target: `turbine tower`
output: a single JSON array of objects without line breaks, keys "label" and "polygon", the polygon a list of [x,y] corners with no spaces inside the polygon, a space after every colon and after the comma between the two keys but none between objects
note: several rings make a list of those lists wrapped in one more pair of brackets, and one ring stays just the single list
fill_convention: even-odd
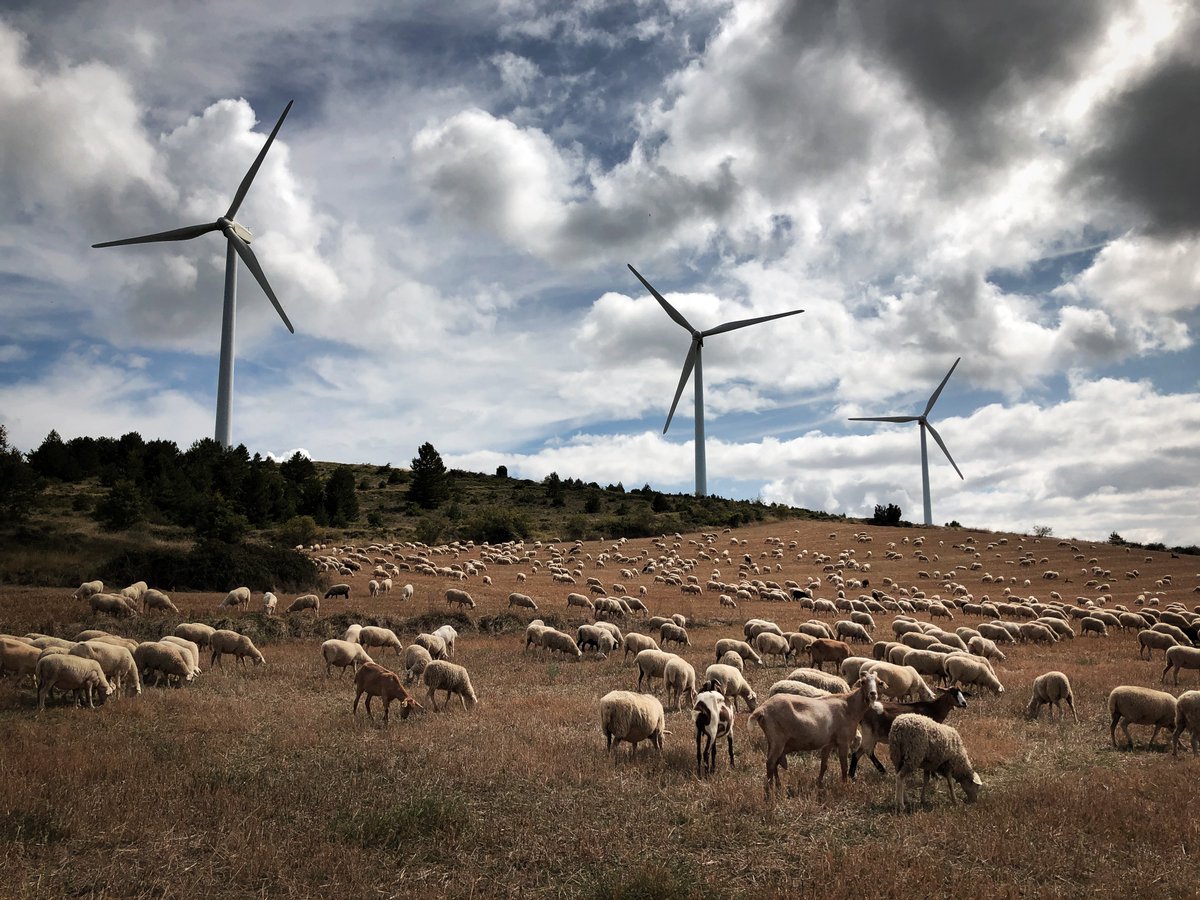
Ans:
[{"label": "turbine tower", "polygon": [[189,240],[214,231],[221,231],[227,240],[227,247],[215,434],[215,440],[227,449],[231,444],[231,402],[233,389],[237,259],[239,255],[292,334],[295,330],[272,289],[250,245],[253,239],[252,233],[234,219],[261,165],[294,101],[289,101],[254,162],[243,178],[225,215],[212,222],[137,237],[94,244],[94,248],[146,243]]},{"label": "turbine tower", "polygon": [[682,392],[690,374],[695,371],[694,391],[695,453],[695,495],[700,498],[706,495],[706,472],[704,438],[703,401],[702,349],[705,338],[763,322],[798,314],[805,310],[797,310],[750,319],[731,322],[703,331],[696,330],[632,265],[628,264],[630,270],[654,297],[672,319],[691,334],[692,338],[675,395],[663,431],[665,435],[670,425]]},{"label": "turbine tower", "polygon": [[923,413],[917,416],[851,417],[849,421],[867,421],[901,423],[916,421],[920,423],[921,454],[924,518],[924,525],[932,525],[932,518],[929,481],[926,431],[931,434],[961,479],[964,477],[951,456],[945,444],[935,428],[928,420],[928,416],[957,365],[961,360],[961,356],[954,363],[928,401]]}]

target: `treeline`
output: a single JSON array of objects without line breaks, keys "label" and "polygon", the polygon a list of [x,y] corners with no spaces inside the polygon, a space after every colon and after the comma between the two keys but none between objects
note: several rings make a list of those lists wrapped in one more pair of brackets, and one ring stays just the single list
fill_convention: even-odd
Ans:
[{"label": "treeline", "polygon": [[75,482],[96,478],[106,490],[92,512],[105,527],[121,530],[146,519],[190,528],[200,537],[236,542],[251,528],[262,529],[292,523],[296,543],[305,539],[306,524],[342,527],[357,518],[359,512],[353,473],[340,466],[323,479],[312,461],[298,452],[282,463],[249,452],[244,445],[226,449],[212,439],[197,440],[184,452],[171,440],[146,441],[134,431],[117,438],[84,436],[65,441],[53,430],[27,458],[29,467],[39,478]]}]

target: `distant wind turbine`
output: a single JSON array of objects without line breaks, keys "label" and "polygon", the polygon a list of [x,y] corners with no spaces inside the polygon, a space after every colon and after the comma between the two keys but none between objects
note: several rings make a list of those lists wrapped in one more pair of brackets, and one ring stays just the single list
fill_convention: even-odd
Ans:
[{"label": "distant wind turbine", "polygon": [[231,399],[233,389],[237,256],[240,256],[273,305],[290,332],[295,330],[272,289],[250,245],[253,238],[252,233],[234,219],[262,163],[294,101],[289,101],[254,162],[239,185],[228,211],[214,222],[189,226],[169,231],[94,244],[94,248],[146,243],[189,240],[214,231],[221,231],[227,240],[224,298],[218,384],[215,439],[224,447],[231,447]]},{"label": "distant wind turbine", "polygon": [[672,405],[662,432],[667,432],[686,382],[694,368],[695,474],[695,495],[700,498],[706,495],[706,472],[704,438],[703,404],[702,347],[705,338],[768,321],[798,314],[805,310],[797,310],[750,319],[731,322],[703,331],[696,330],[630,263],[628,268],[655,298],[672,320],[691,333],[692,339]]},{"label": "distant wind turbine", "polygon": [[920,423],[921,455],[924,514],[924,525],[932,525],[932,518],[928,466],[926,431],[931,434],[962,480],[963,476],[950,454],[945,444],[935,428],[928,420],[928,416],[957,365],[961,360],[961,356],[955,362],[929,399],[923,413],[917,416],[851,417],[850,421],[867,421],[901,423],[916,421]]}]

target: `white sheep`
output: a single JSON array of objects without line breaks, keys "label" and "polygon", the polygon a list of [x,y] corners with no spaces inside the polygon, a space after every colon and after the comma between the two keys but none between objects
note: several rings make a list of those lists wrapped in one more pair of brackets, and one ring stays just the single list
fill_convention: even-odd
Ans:
[{"label": "white sheep", "polygon": [[552,628],[547,628],[541,635],[541,645],[552,653],[558,652],[563,656],[572,656],[577,659],[582,658],[582,652],[572,637],[565,633]]},{"label": "white sheep", "polygon": [[476,603],[469,593],[460,589],[450,588],[445,593],[445,598],[448,605],[457,604],[460,609],[466,608],[475,609]]},{"label": "white sheep", "polygon": [[508,608],[516,607],[530,609],[534,611],[538,611],[538,607],[535,601],[527,595],[517,592],[509,593],[508,602]]},{"label": "white sheep", "polygon": [[753,711],[758,706],[758,697],[751,686],[738,669],[718,663],[707,667],[704,678],[706,689],[715,689],[721,691],[726,698],[731,700],[736,710],[738,698],[743,700],[749,710]]},{"label": "white sheep", "polygon": [[93,660],[100,664],[102,670],[112,685],[115,693],[128,689],[130,693],[141,694],[142,686],[137,666],[128,648],[97,640],[93,642],[82,642],[69,650],[67,654]]},{"label": "white sheep", "polygon": [[291,604],[287,607],[286,612],[291,613],[310,609],[319,614],[320,608],[320,596],[311,593],[299,596],[293,600]]},{"label": "white sheep", "polygon": [[404,601],[412,599],[414,594],[414,586],[410,583],[406,583],[401,589],[399,595],[399,600]]},{"label": "white sheep", "polygon": [[444,660],[433,660],[426,665],[422,677],[427,690],[427,702],[436,711],[440,711],[437,702],[437,691],[442,690],[446,691],[446,700],[440,710],[447,709],[452,695],[459,695],[464,711],[471,709],[477,704],[478,700],[467,671],[464,667]]},{"label": "white sheep", "polygon": [[99,688],[105,697],[112,694],[114,689],[105,676],[99,662],[94,659],[59,653],[41,657],[36,663],[35,674],[37,685],[37,701],[39,711],[44,709],[45,700],[51,689],[63,691],[81,691],[86,696],[89,708],[94,708],[93,690]]},{"label": "white sheep", "polygon": [[654,679],[664,677],[667,664],[671,659],[678,658],[676,654],[661,650],[653,649],[640,651],[635,658],[635,664],[639,670],[639,674],[637,687],[640,692],[642,688],[643,678],[646,682],[648,691],[654,693]]},{"label": "white sheep", "polygon": [[661,702],[654,696],[621,690],[614,690],[604,695],[600,701],[600,719],[602,731],[606,740],[606,750],[612,750],[615,744],[625,741],[631,744],[631,757],[635,757],[638,743],[648,740],[661,751],[663,747],[663,737],[666,733],[665,722],[665,713]]},{"label": "white sheep", "polygon": [[1037,719],[1042,705],[1050,704],[1052,710],[1057,707],[1061,718],[1066,716],[1061,704],[1064,700],[1072,711],[1076,725],[1079,720],[1075,709],[1073,693],[1068,677],[1060,671],[1050,671],[1034,679],[1031,699],[1027,708],[1027,714],[1031,718]]},{"label": "white sheep", "polygon": [[208,647],[212,636],[216,629],[204,623],[181,623],[175,628],[174,635],[193,642],[202,647]]},{"label": "white sheep", "polygon": [[445,642],[441,637],[427,633],[420,633],[414,638],[413,643],[426,649],[434,660],[440,660],[445,659],[447,655]]},{"label": "white sheep", "polygon": [[983,658],[961,653],[948,655],[945,662],[946,674],[951,684],[974,685],[987,688],[997,693],[1004,693],[1004,687],[988,664]]},{"label": "white sheep", "polygon": [[994,662],[1004,662],[1008,657],[999,649],[994,641],[980,635],[974,635],[967,642],[968,651],[974,655],[982,657]]},{"label": "white sheep", "polygon": [[720,659],[726,652],[733,650],[743,657],[745,662],[753,662],[760,666],[764,665],[763,660],[748,642],[732,639],[719,639],[715,645],[715,659]]},{"label": "white sheep", "polygon": [[790,694],[807,697],[817,697],[828,696],[830,692],[799,681],[784,679],[774,683],[768,690],[768,698],[777,694]]},{"label": "white sheep", "polygon": [[660,629],[660,645],[665,648],[669,642],[674,643],[678,646],[690,646],[690,642],[686,628],[680,626],[672,622],[667,622],[662,625]]},{"label": "white sheep", "polygon": [[786,680],[799,681],[827,691],[832,694],[849,693],[850,687],[846,680],[838,676],[810,667],[799,667],[786,676]]},{"label": "white sheep", "polygon": [[623,642],[624,652],[623,659],[627,659],[631,653],[635,656],[643,650],[649,649],[660,650],[658,642],[653,637],[636,632],[627,632],[624,636]]},{"label": "white sheep", "polygon": [[130,601],[118,594],[97,593],[92,595],[88,599],[90,609],[95,613],[103,613],[111,615],[117,618],[127,618],[136,615],[136,610],[130,605]]},{"label": "white sheep", "polygon": [[458,634],[455,628],[447,623],[434,630],[433,635],[442,639],[446,647],[446,657],[451,658],[454,656],[456,641]]},{"label": "white sheep", "polygon": [[781,635],[768,631],[761,631],[753,639],[753,647],[763,660],[770,656],[779,656],[782,660],[781,665],[787,665],[792,651],[791,641]]},{"label": "white sheep", "polygon": [[178,609],[169,596],[165,593],[156,589],[146,589],[141,600],[144,609],[148,611],[153,610],[168,612],[179,613]]},{"label": "white sheep", "polygon": [[145,681],[152,672],[155,677],[154,684],[158,684],[165,678],[169,684],[172,678],[177,678],[176,685],[192,681],[195,676],[194,669],[189,660],[185,658],[183,649],[175,645],[159,642],[143,642],[132,652],[135,662]]},{"label": "white sheep", "polygon": [[895,806],[897,812],[903,812],[905,807],[905,786],[908,779],[918,771],[923,773],[920,803],[924,804],[929,781],[932,774],[945,777],[952,804],[957,801],[952,784],[956,780],[963,789],[967,802],[974,802],[983,783],[972,767],[960,734],[951,726],[939,723],[917,713],[905,713],[896,717],[889,733],[889,756],[897,772],[896,779]]},{"label": "white sheep", "polygon": [[697,695],[696,686],[696,673],[694,667],[684,659],[677,656],[668,661],[664,669],[663,676],[666,702],[677,710],[682,709],[682,703],[685,698],[689,704],[694,704]]},{"label": "white sheep", "polygon": [[935,695],[914,667],[897,665],[881,661],[871,661],[860,669],[862,673],[870,672],[876,675],[879,682],[880,691],[896,701],[903,701],[910,698],[921,701],[931,701],[935,699]]},{"label": "white sheep", "polygon": [[264,613],[268,616],[274,616],[277,608],[278,600],[275,594],[269,591],[263,591],[262,601]]},{"label": "white sheep", "polygon": [[178,647],[185,652],[188,661],[192,668],[193,675],[197,676],[201,674],[200,663],[200,650],[197,643],[175,635],[168,635],[160,639],[160,643],[171,644]]},{"label": "white sheep", "polygon": [[1168,672],[1174,669],[1174,684],[1179,684],[1179,671],[1183,669],[1200,670],[1200,648],[1185,646],[1177,646],[1166,649],[1166,663],[1162,675],[1162,683],[1164,683]]},{"label": "white sheep", "polygon": [[352,668],[356,673],[361,665],[374,661],[368,654],[362,644],[336,639],[332,639],[322,642],[321,651],[326,664],[326,671],[327,677],[331,672],[331,667],[338,666],[345,675],[346,668]]},{"label": "white sheep", "polygon": [[244,667],[246,658],[249,657],[255,665],[265,665],[265,659],[249,637],[227,629],[221,629],[214,632],[210,639],[209,644],[212,653],[210,667],[214,665],[223,665],[222,658],[224,654],[232,654],[236,656],[240,664]]},{"label": "white sheep", "polygon": [[243,586],[234,589],[229,592],[221,603],[220,607],[247,607],[251,598],[251,590],[247,587]]},{"label": "white sheep", "polygon": [[392,648],[398,657],[404,647],[398,636],[389,628],[377,626],[363,626],[359,632],[357,643],[365,648],[378,647],[382,649]]},{"label": "white sheep", "polygon": [[539,648],[542,646],[541,640],[546,631],[551,629],[540,619],[535,619],[528,623],[525,633],[525,650],[528,651],[530,647]]},{"label": "white sheep", "polygon": [[1172,738],[1172,749],[1173,755],[1177,755],[1181,742],[1182,733],[1186,730],[1191,730],[1191,747],[1194,757],[1200,748],[1200,691],[1186,691],[1177,698],[1176,706],[1175,727]]},{"label": "white sheep", "polygon": [[87,600],[94,594],[105,592],[103,581],[97,580],[93,580],[81,584],[72,595],[72,599],[81,600]]},{"label": "white sheep", "polygon": [[1128,742],[1128,749],[1133,749],[1133,740],[1128,728],[1129,724],[1153,725],[1154,729],[1148,745],[1149,750],[1153,748],[1153,742],[1160,729],[1170,729],[1175,725],[1176,699],[1172,694],[1141,687],[1124,685],[1116,687],[1110,692],[1107,703],[1111,717],[1110,738],[1113,747],[1117,748],[1116,731],[1119,724]]},{"label": "white sheep", "polygon": [[359,639],[359,635],[363,627],[360,623],[353,623],[347,627],[341,638],[342,640],[357,643]]},{"label": "white sheep", "polygon": [[405,650],[404,656],[405,682],[410,683],[415,679],[420,677],[432,659],[429,651],[424,647],[415,643],[409,645]]}]

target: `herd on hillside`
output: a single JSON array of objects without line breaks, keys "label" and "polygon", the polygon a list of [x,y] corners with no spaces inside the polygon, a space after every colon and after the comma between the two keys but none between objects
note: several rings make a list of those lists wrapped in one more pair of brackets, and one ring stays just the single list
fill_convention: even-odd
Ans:
[{"label": "herd on hillside", "polygon": [[[1112,631],[1136,631],[1139,657],[1164,650],[1162,681],[1184,669],[1200,671],[1200,611],[1139,596],[1137,610],[1080,596],[1073,606],[1053,592],[1047,604],[1006,591],[1002,602],[979,599],[947,579],[947,599],[882,578],[883,587],[848,599],[846,590],[868,590],[870,565],[844,550],[836,560],[823,553],[811,554],[838,595],[832,600],[814,596],[823,582],[770,581],[771,567],[741,553],[738,583],[724,583],[717,568],[701,587],[694,558],[681,556],[683,541],[677,534],[672,545],[665,536],[635,555],[626,555],[623,539],[593,559],[581,547],[452,544],[435,548],[412,544],[309,549],[321,569],[353,576],[371,564],[370,595],[391,593],[393,579],[406,570],[463,581],[479,576],[489,585],[488,565],[519,565],[559,583],[584,581],[588,594],[569,592],[565,609],[589,614],[571,635],[534,618],[524,632],[524,651],[578,659],[621,653],[638,671],[636,690],[612,690],[599,699],[599,718],[607,749],[623,742],[663,747],[668,710],[691,712],[698,776],[715,772],[722,744],[732,766],[738,701],[765,738],[767,795],[782,788],[779,772],[790,753],[819,753],[818,787],[823,784],[830,755],[836,753],[843,779],[854,777],[862,756],[884,773],[875,748],[885,742],[896,774],[895,808],[905,807],[905,784],[921,773],[921,802],[931,779],[944,778],[952,801],[955,783],[972,802],[982,786],[959,732],[945,722],[953,710],[968,706],[969,689],[1004,692],[996,667],[1007,659],[1002,647],[1067,640],[1089,635],[1104,639]],[[0,673],[33,678],[39,711],[54,690],[94,705],[94,694],[140,694],[144,683],[183,685],[201,674],[202,649],[211,668],[227,655],[262,666],[266,659],[246,634],[186,621],[157,641],[138,642],[94,627],[67,639],[47,634],[0,635]],[[456,696],[466,712],[479,702],[466,668],[453,662],[458,631],[448,624],[405,643],[390,628],[355,625],[319,647],[327,671],[354,671],[354,714],[363,696],[369,717],[373,698],[381,699],[385,724],[396,701],[402,718],[426,709],[445,710]],[[639,577],[634,566],[657,583],[678,586],[683,594],[718,591],[722,608],[750,600],[793,601],[814,615],[789,633],[766,617],[744,621],[743,639],[718,639],[703,677],[675,650],[692,646],[683,614],[649,617],[645,584],[631,597],[624,584]],[[1118,727],[1131,749],[1130,725],[1153,725],[1150,743],[1166,728],[1175,755],[1189,730],[1193,756],[1200,750],[1200,690],[1180,694],[1121,684],[1109,693],[1110,742],[1118,747]],[[74,592],[95,613],[124,618],[156,611],[179,612],[168,595],[139,582],[113,594],[93,580]],[[1069,678],[1052,670],[1033,679],[1027,713],[1035,719],[1044,704],[1078,721]],[[746,676],[747,667],[794,663],[808,661],[772,685],[761,702]],[[285,611],[320,610],[321,599],[350,598],[352,585],[339,582],[323,593],[298,596]],[[584,564],[624,566],[611,595],[600,578],[582,575]],[[730,550],[718,553],[712,533],[694,542],[699,558],[734,564]],[[451,587],[444,594],[447,606],[473,610],[476,602],[466,590]],[[230,592],[219,606],[246,609],[253,596],[245,586]],[[539,612],[538,603],[526,593],[510,593],[508,607]],[[874,640],[875,616],[889,614],[893,640]],[[957,614],[990,620],[948,631],[934,620],[954,621]],[[394,651],[399,673],[377,664],[368,651]],[[479,553],[480,559],[436,566],[435,556]],[[279,599],[269,590],[261,595],[264,613],[274,616]],[[798,547],[774,538],[768,560]],[[416,681],[427,688],[423,705],[410,690]],[[411,600],[414,586],[405,583],[398,596]]]}]

